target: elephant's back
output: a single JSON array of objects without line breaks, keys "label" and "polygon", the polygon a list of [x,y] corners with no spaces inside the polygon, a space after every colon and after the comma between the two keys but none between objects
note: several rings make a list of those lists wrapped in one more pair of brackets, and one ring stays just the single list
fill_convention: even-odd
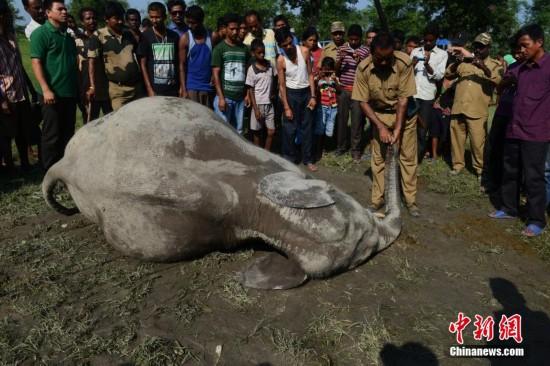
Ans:
[{"label": "elephant's back", "polygon": [[[66,157],[70,160],[72,155],[77,155],[80,159],[84,156],[98,160],[103,164],[114,163],[118,166],[143,162],[158,165],[172,162],[177,163],[187,159],[205,162],[232,170],[240,164],[250,167],[263,167],[268,169],[268,173],[284,170],[297,170],[297,168],[283,159],[253,145],[237,134],[232,127],[225,123],[211,110],[197,103],[185,99],[169,97],[154,97],[137,100],[126,105],[116,112],[94,121],[80,129],[68,145]],[[239,164],[227,163],[228,159]]]}]

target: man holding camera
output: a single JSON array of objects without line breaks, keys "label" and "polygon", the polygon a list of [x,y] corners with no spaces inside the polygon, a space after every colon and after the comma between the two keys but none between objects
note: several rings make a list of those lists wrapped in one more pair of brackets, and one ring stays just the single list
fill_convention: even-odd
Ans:
[{"label": "man holding camera", "polygon": [[470,136],[473,167],[480,183],[483,166],[483,155],[486,136],[486,129],[488,114],[488,109],[495,86],[500,83],[503,73],[503,67],[499,62],[489,56],[490,47],[492,40],[488,33],[481,33],[474,40],[472,46],[475,51],[471,52],[462,47],[450,48],[457,60],[447,68],[446,77],[452,80],[458,78],[454,102],[451,114],[451,149],[453,168],[450,173],[454,175],[459,174],[465,167],[464,157],[467,132]]},{"label": "man holding camera", "polygon": [[433,105],[437,92],[437,82],[443,79],[448,58],[448,53],[435,46],[439,32],[433,27],[428,27],[424,32],[423,39],[424,41],[423,46],[413,49],[410,55],[413,61],[417,92],[415,99],[418,106],[419,124],[417,125],[419,162],[421,161],[426,151],[427,132],[430,127],[433,113]]}]

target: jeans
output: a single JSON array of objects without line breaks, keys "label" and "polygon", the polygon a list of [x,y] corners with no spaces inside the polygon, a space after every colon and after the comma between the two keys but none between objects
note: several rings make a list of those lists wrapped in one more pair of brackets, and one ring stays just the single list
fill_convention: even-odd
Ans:
[{"label": "jeans", "polygon": [[321,113],[316,113],[315,134],[319,136],[326,135],[328,138],[333,136],[335,122],[337,111],[337,107],[325,106],[323,105],[318,107],[318,111]]},{"label": "jeans", "polygon": [[214,100],[214,110],[216,114],[222,118],[224,122],[228,123],[235,128],[240,135],[244,134],[243,133],[243,122],[244,104],[244,100],[238,101],[225,97],[226,106],[226,110],[222,112],[219,109],[218,103],[219,99],[217,95]]},{"label": "jeans", "polygon": [[547,203],[547,185],[545,181],[545,166],[544,162],[547,156],[548,148],[548,142],[543,142],[527,141],[512,139],[506,139],[504,143],[503,156],[503,170],[501,191],[502,197],[502,205],[501,209],[510,215],[516,216],[518,214],[519,196],[522,173],[525,180],[525,189],[527,197],[527,224],[534,224],[542,228],[546,226],[545,210]]},{"label": "jeans", "polygon": [[288,120],[285,115],[283,119],[282,144],[282,154],[285,159],[293,162],[297,162],[297,150],[295,141],[297,133],[300,135],[301,159],[305,165],[313,163],[312,146],[312,123],[315,111],[311,111],[307,106],[310,100],[310,92],[309,88],[297,89],[293,89],[287,88],[287,98],[290,108],[293,113],[293,120]]}]

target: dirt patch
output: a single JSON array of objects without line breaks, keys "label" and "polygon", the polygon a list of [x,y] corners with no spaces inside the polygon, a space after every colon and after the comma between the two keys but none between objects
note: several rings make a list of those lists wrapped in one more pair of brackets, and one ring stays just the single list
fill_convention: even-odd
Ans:
[{"label": "dirt patch", "polygon": [[[327,280],[311,281],[299,288],[287,291],[259,291],[242,288],[233,277],[256,254],[248,249],[233,253],[214,253],[194,261],[166,264],[146,263],[124,257],[109,246],[98,228],[79,215],[64,217],[51,212],[39,198],[39,178],[16,183],[2,182],[0,218],[0,364],[86,364],[99,365],[128,363],[142,365],[192,364],[209,365],[426,365],[503,364],[501,360],[449,358],[449,346],[457,344],[448,327],[460,311],[470,316],[522,313],[524,337],[529,346],[530,357],[516,364],[543,364],[549,355],[550,270],[545,255],[549,241],[525,241],[518,236],[520,224],[515,222],[494,222],[485,217],[490,208],[486,198],[475,190],[475,178],[467,175],[453,179],[446,177],[444,164],[423,167],[418,200],[423,216],[414,220],[404,212],[404,230],[399,239],[389,248],[358,268]],[[366,206],[371,196],[367,165],[331,157],[326,159],[317,176],[337,186]],[[465,344],[485,344],[473,339],[471,324],[465,335]]]}]

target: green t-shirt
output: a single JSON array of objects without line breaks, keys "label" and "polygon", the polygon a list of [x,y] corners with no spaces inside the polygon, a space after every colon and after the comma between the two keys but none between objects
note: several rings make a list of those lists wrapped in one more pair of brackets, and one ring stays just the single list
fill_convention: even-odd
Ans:
[{"label": "green t-shirt", "polygon": [[74,39],[68,33],[56,28],[47,20],[45,23],[34,31],[31,36],[31,43],[30,52],[31,58],[41,59],[46,81],[53,93],[59,97],[77,97],[77,51]]},{"label": "green t-shirt", "polygon": [[244,45],[240,44],[232,46],[223,41],[214,48],[212,56],[212,67],[220,67],[220,80],[221,78],[223,92],[225,97],[238,101],[242,100],[244,96],[246,73],[246,66],[249,59],[249,49]]}]

